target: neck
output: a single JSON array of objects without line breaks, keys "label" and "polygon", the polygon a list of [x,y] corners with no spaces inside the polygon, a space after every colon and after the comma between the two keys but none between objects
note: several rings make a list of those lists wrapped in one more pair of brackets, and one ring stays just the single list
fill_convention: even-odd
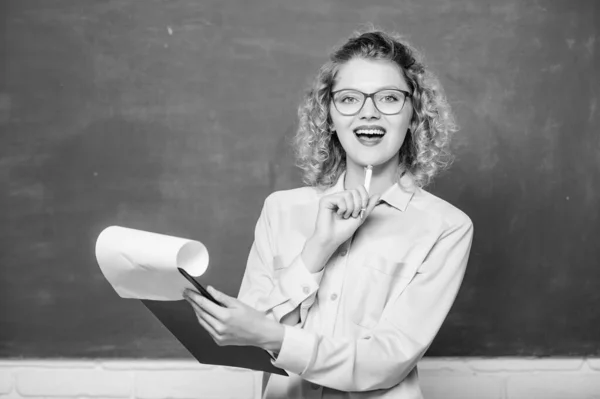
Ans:
[{"label": "neck", "polygon": [[[394,158],[389,161],[380,165],[373,165],[372,176],[369,191],[370,196],[377,194],[381,194],[386,191],[389,187],[396,183],[396,181],[398,170],[398,159]],[[366,165],[359,165],[347,159],[346,164],[346,174],[344,183],[344,187],[346,190],[355,188],[361,185],[364,185],[365,171]]]}]

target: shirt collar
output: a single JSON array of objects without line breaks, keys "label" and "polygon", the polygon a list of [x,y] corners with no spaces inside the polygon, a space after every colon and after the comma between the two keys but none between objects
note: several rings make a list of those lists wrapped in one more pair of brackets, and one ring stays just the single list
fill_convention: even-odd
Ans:
[{"label": "shirt collar", "polygon": [[[406,172],[401,178],[399,182],[395,183],[386,190],[381,196],[380,200],[401,211],[405,211],[415,192],[416,186],[411,176]],[[345,190],[344,189],[344,181],[346,172],[344,171],[339,177],[335,185],[325,190],[326,195]]]}]

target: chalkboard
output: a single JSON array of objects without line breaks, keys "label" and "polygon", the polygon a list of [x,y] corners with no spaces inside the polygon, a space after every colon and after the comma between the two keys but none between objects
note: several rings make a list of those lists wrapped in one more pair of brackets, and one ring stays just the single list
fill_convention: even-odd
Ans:
[{"label": "chalkboard", "polygon": [[457,159],[451,171],[441,176],[429,190],[464,210],[475,223],[475,238],[466,277],[456,302],[428,354],[432,356],[505,356],[600,355],[600,261],[600,164],[599,105],[600,3],[595,1],[384,1],[304,2],[294,1],[141,1],[13,0],[3,2],[0,84],[0,358],[99,357],[176,358],[190,357],[139,301],[120,299],[105,280],[94,259],[94,241],[104,227],[115,224],[200,240],[210,248],[211,265],[203,279],[230,294],[237,293],[262,202],[269,193],[302,185],[288,144],[296,126],[296,109],[305,87],[334,46],[366,22],[402,33],[427,55],[427,63],[440,77],[462,128],[452,145]]}]

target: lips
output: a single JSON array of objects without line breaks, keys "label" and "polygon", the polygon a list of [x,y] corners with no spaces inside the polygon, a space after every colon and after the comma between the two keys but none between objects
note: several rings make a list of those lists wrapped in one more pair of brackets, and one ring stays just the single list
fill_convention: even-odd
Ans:
[{"label": "lips", "polygon": [[386,131],[383,127],[375,125],[369,126],[360,126],[354,129],[353,133],[354,132],[357,138],[360,143],[367,146],[371,146],[379,144],[383,139],[386,133]]}]

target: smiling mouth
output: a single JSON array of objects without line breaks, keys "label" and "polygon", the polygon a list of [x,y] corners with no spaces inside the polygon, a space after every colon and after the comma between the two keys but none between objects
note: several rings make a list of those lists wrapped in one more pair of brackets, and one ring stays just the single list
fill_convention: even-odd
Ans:
[{"label": "smiling mouth", "polygon": [[385,129],[377,127],[378,128],[361,128],[354,129],[354,133],[359,137],[364,138],[382,138],[385,134],[386,133]]},{"label": "smiling mouth", "polygon": [[386,133],[385,129],[379,126],[362,126],[353,130],[359,142],[364,145],[371,146],[377,144],[382,141],[383,138]]}]

